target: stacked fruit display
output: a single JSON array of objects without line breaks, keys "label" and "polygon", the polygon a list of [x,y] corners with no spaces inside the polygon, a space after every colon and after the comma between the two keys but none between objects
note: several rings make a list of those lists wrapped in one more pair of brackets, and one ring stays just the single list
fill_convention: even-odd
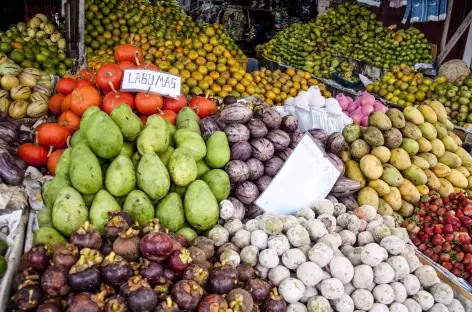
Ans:
[{"label": "stacked fruit display", "polygon": [[[55,178],[43,186],[43,199],[46,206],[39,217],[42,230],[53,232],[55,228],[64,235],[68,236],[84,222],[88,220],[102,232],[108,211],[122,210],[129,212],[133,220],[142,224],[157,215],[162,224],[174,231],[190,226],[199,230],[205,230],[218,220],[218,201],[227,198],[229,194],[230,183],[227,174],[222,170],[231,156],[225,133],[217,131],[209,136],[206,143],[200,135],[199,118],[190,107],[183,107],[177,116],[175,123],[177,127],[157,114],[149,116],[144,127],[140,118],[133,113],[130,105],[120,104],[109,115],[94,105],[85,110],[80,123],[80,128],[70,140],[72,146],[62,151],[54,167]],[[63,126],[56,124],[42,124],[38,130],[39,142],[42,146],[49,145],[57,149],[65,148],[70,132]],[[87,86],[76,88],[72,94],[73,100],[72,107],[74,112],[74,101],[79,101],[86,106],[91,99],[94,88]],[[56,137],[45,137],[48,132],[57,131]],[[156,210],[152,201],[160,200]],[[86,92],[89,97],[77,99]],[[60,136],[61,141],[53,141]],[[94,91],[98,99],[98,92]]]},{"label": "stacked fruit display", "polygon": [[415,73],[413,69],[408,66],[402,65],[400,66],[393,66],[390,71],[383,75],[380,80],[376,80],[371,84],[367,85],[366,90],[369,92],[376,94],[390,102],[406,107],[422,104],[425,100],[430,99],[437,86],[446,82],[446,78],[442,76],[438,76],[435,80],[425,77],[420,73]]},{"label": "stacked fruit display", "polygon": [[346,177],[355,181],[341,179],[335,187],[341,193],[355,193],[360,186],[360,190],[357,196],[357,202],[360,206],[366,204],[376,207],[380,214],[407,217],[412,215],[415,204],[419,202],[421,195],[425,195],[432,191],[436,191],[443,197],[455,192],[470,190],[472,185],[467,178],[472,170],[472,156],[461,147],[462,143],[456,135],[451,132],[453,125],[447,118],[446,111],[442,104],[433,100],[429,105],[421,105],[417,108],[408,107],[402,112],[396,109],[389,109],[386,113],[378,112],[371,113],[369,117],[369,127],[361,128],[356,125],[347,126],[343,131],[344,139],[350,146],[341,153],[346,167]]},{"label": "stacked fruit display", "polygon": [[4,32],[0,32],[0,52],[7,54],[10,59],[23,68],[31,67],[42,70],[47,73],[63,76],[67,74],[67,70],[71,68],[73,64],[72,60],[66,56],[66,42],[61,33],[45,14],[36,14],[36,16],[29,20],[26,24],[21,22]]},{"label": "stacked fruit display", "polygon": [[20,119],[27,117],[34,118],[41,117],[47,114],[48,110],[48,103],[49,97],[53,88],[52,77],[50,74],[40,72],[38,69],[29,67],[23,69],[4,54],[0,52],[0,111],[7,113],[11,118]]},{"label": "stacked fruit display", "polygon": [[307,91],[309,87],[316,85],[320,89],[322,96],[327,98],[331,97],[331,93],[326,88],[324,84],[313,78],[309,72],[297,70],[297,71],[292,68],[288,68],[285,72],[279,70],[273,71],[268,70],[265,68],[261,68],[261,69],[252,73],[253,80],[256,84],[256,94],[263,99],[266,104],[271,105],[282,105],[287,98],[296,97],[300,91]]},{"label": "stacked fruit display", "polygon": [[431,99],[441,102],[446,108],[447,113],[453,123],[460,126],[469,127],[472,122],[472,100],[472,75],[467,76],[461,76],[454,82],[449,82],[444,79],[434,87],[434,91],[431,96]]},{"label": "stacked fruit display", "polygon": [[[472,214],[471,197],[463,193],[458,193],[452,194],[445,198],[441,198],[439,194],[432,192],[418,204],[413,216],[405,220],[403,225],[409,232],[411,240],[418,248],[422,252],[434,261],[440,264],[455,275],[464,278],[472,285]],[[468,179],[470,182],[470,175]]]},{"label": "stacked fruit display", "polygon": [[7,310],[36,311],[62,311],[66,309],[71,312],[84,311],[203,311],[210,312],[216,307],[221,311],[227,311],[230,306],[236,311],[250,312],[256,304],[262,312],[274,312],[270,307],[286,303],[274,291],[274,295],[263,297],[258,293],[265,290],[253,286],[269,284],[257,276],[254,268],[244,263],[236,263],[224,261],[227,248],[216,246],[211,239],[203,237],[193,237],[188,241],[181,235],[171,233],[159,224],[159,220],[154,219],[140,226],[135,224],[126,212],[118,212],[111,215],[101,234],[87,222],[71,235],[69,244],[65,241],[58,243],[47,238],[54,245],[36,244],[24,257],[23,267],[14,280],[12,306]]},{"label": "stacked fruit display", "polygon": [[400,64],[430,63],[432,61],[430,44],[421,32],[414,28],[395,31],[393,27],[384,27],[381,22],[376,20],[376,15],[367,8],[361,6],[354,1],[349,1],[340,5],[335,9],[329,10],[318,18],[316,22],[304,23],[297,23],[278,33],[271,41],[260,48],[265,56],[274,61],[279,61],[310,72],[319,77],[330,77],[340,63],[335,57],[334,53],[339,53],[365,62],[378,67],[389,68],[393,65]]}]

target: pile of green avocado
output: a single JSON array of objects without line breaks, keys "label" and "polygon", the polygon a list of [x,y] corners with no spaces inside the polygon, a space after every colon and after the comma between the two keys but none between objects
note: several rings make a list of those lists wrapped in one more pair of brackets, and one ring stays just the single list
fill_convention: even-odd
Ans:
[{"label": "pile of green avocado", "polygon": [[135,222],[142,224],[151,219],[157,217],[162,225],[170,230],[191,238],[201,231],[207,230],[217,223],[219,216],[218,202],[229,197],[230,189],[230,180],[223,168],[230,159],[230,149],[225,133],[218,131],[212,134],[206,142],[200,134],[199,118],[190,107],[185,107],[179,112],[175,126],[157,114],[150,116],[144,127],[140,118],[134,114],[128,105],[119,105],[109,116],[97,107],[88,108],[81,119],[80,128],[71,139],[71,146],[64,151],[59,160],[54,179],[45,183],[42,192],[45,207],[38,216],[40,228],[35,234],[35,243],[48,243],[52,244],[63,241],[88,219],[102,234],[110,212],[123,210],[128,212]]}]

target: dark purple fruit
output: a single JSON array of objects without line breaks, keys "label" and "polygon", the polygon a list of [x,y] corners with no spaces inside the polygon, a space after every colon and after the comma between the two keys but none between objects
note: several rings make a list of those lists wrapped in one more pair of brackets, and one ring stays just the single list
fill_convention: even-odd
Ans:
[{"label": "dark purple fruit", "polygon": [[209,271],[205,268],[202,267],[198,264],[196,264],[192,263],[187,269],[184,273],[183,278],[184,279],[188,280],[192,280],[196,282],[200,285],[205,285],[209,275]]},{"label": "dark purple fruit", "polygon": [[150,286],[148,282],[140,276],[132,276],[125,284],[121,285],[120,290],[120,295],[125,298],[128,298],[131,292],[140,288],[149,288]]},{"label": "dark purple fruit", "polygon": [[69,243],[64,243],[56,248],[53,254],[53,262],[54,266],[61,268],[67,271],[78,261],[79,257],[79,252],[78,247],[74,245]]},{"label": "dark purple fruit", "polygon": [[140,269],[140,275],[147,280],[152,287],[153,287],[158,284],[161,277],[163,273],[163,269],[161,264],[160,263],[143,259],[143,261],[142,265]]},{"label": "dark purple fruit", "polygon": [[247,282],[245,288],[248,291],[252,297],[254,301],[254,303],[258,304],[258,305],[264,302],[267,298],[271,289],[271,285],[266,281],[258,278],[254,278]]},{"label": "dark purple fruit", "polygon": [[140,288],[134,291],[131,291],[128,298],[128,307],[134,312],[141,312],[152,311],[156,306],[158,302],[158,297],[155,291],[150,288]]},{"label": "dark purple fruit", "polygon": [[60,305],[54,302],[46,302],[42,304],[36,309],[36,312],[61,312]]},{"label": "dark purple fruit", "polygon": [[285,312],[287,308],[286,302],[285,301],[278,293],[277,288],[274,288],[273,290],[268,297],[264,302],[261,307],[261,312]]},{"label": "dark purple fruit", "polygon": [[129,261],[133,261],[139,258],[140,254],[139,249],[140,239],[139,237],[140,231],[138,227],[130,227],[124,232],[120,233],[116,239],[113,244],[113,251],[118,255]]},{"label": "dark purple fruit", "polygon": [[238,289],[234,289],[227,295],[226,299],[230,306],[234,312],[252,312],[252,311],[254,304],[253,299],[250,293],[245,290],[241,288],[236,288]]},{"label": "dark purple fruit", "polygon": [[109,212],[109,220],[104,227],[105,235],[108,241],[114,241],[118,236],[118,234],[123,232],[133,225],[133,221],[132,220],[127,212],[120,211],[118,212]]},{"label": "dark purple fruit", "polygon": [[104,312],[127,312],[128,308],[126,300],[122,297],[118,295],[114,295],[106,300],[104,308]]},{"label": "dark purple fruit", "polygon": [[183,235],[179,234],[171,233],[172,237],[183,247],[185,248],[188,247],[188,243],[186,239]]},{"label": "dark purple fruit", "polygon": [[211,294],[204,297],[203,298],[200,302],[198,308],[198,312],[202,312],[227,311],[228,307],[228,305],[226,301],[222,296],[215,294]]},{"label": "dark purple fruit", "polygon": [[47,269],[50,265],[50,259],[51,253],[48,247],[44,245],[38,245],[33,247],[32,247],[28,253],[27,259],[28,263],[29,266],[35,270],[39,271],[43,271]]},{"label": "dark purple fruit", "polygon": [[149,260],[156,261],[160,261],[164,260],[169,257],[172,252],[174,248],[174,244],[172,238],[168,234],[159,232],[151,232],[142,237],[139,245],[139,249],[144,257]]},{"label": "dark purple fruit", "polygon": [[206,256],[206,260],[211,259],[215,253],[215,246],[213,240],[210,239],[203,236],[199,236],[192,242],[192,246],[199,248],[204,252]]},{"label": "dark purple fruit", "polygon": [[236,268],[238,275],[238,281],[244,283],[256,277],[256,271],[253,267],[248,264],[244,263],[240,263]]},{"label": "dark purple fruit", "polygon": [[100,287],[100,271],[96,268],[89,268],[79,272],[73,273],[72,268],[69,277],[69,282],[72,288],[75,292],[86,291],[94,291]]},{"label": "dark purple fruit", "polygon": [[184,248],[183,247],[180,251],[176,251],[172,252],[172,253],[167,260],[167,261],[169,268],[175,271],[184,271],[189,265],[192,261],[192,259],[190,251]]},{"label": "dark purple fruit", "polygon": [[210,271],[208,280],[206,285],[206,289],[211,293],[220,294],[226,294],[230,292],[233,288],[237,281],[237,271],[232,267],[228,265],[224,265],[216,267],[211,271]]},{"label": "dark purple fruit", "polygon": [[113,250],[113,243],[111,242],[105,241],[104,243],[103,241],[101,248],[100,247],[100,251],[104,257],[110,254]]},{"label": "dark purple fruit", "polygon": [[86,221],[79,229],[70,236],[70,242],[75,245],[80,249],[85,248],[95,249],[99,250],[102,244],[102,240],[99,232],[95,229],[93,225],[91,225],[89,221]]},{"label": "dark purple fruit", "polygon": [[80,293],[76,294],[73,294],[72,298],[71,299],[71,303],[69,309],[70,312],[100,312],[101,310],[97,303],[95,303],[92,299],[91,300],[92,296],[90,293]]},{"label": "dark purple fruit", "polygon": [[166,265],[163,268],[163,273],[162,275],[165,279],[170,281],[173,282],[180,280],[183,275],[183,272],[181,271],[175,271]]},{"label": "dark purple fruit", "polygon": [[103,258],[99,251],[91,249],[86,248],[81,250],[81,255],[79,259],[75,265],[70,269],[69,274],[69,283],[75,292],[88,291],[94,291],[99,289],[101,281],[100,278],[100,271],[96,268],[103,262]]},{"label": "dark purple fruit", "polygon": [[175,302],[172,301],[171,297],[167,297],[166,300],[159,303],[153,312],[179,312],[180,310]]},{"label": "dark purple fruit", "polygon": [[102,281],[107,284],[113,287],[118,287],[127,282],[129,278],[133,275],[133,271],[129,263],[121,257],[117,255],[112,251],[103,261],[100,269],[101,277]]},{"label": "dark purple fruit", "polygon": [[176,302],[180,309],[187,310],[192,310],[196,309],[203,295],[203,288],[197,283],[191,280],[181,280],[174,285],[171,292],[172,298]]},{"label": "dark purple fruit", "polygon": [[28,279],[21,284],[13,297],[13,301],[16,307],[20,310],[25,311],[32,310],[36,308],[41,304],[44,299],[43,291],[41,287],[37,281]]},{"label": "dark purple fruit", "polygon": [[59,296],[63,296],[69,293],[72,287],[69,285],[67,272],[62,269],[55,266],[51,266],[44,273],[41,278],[41,285],[43,290],[46,295],[53,297]]}]

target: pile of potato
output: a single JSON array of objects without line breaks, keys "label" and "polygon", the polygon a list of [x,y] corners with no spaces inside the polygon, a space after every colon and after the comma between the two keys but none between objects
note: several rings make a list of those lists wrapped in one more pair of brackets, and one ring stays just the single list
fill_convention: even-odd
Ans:
[{"label": "pile of potato", "polygon": [[389,109],[386,113],[374,112],[369,116],[369,127],[363,128],[353,124],[346,127],[343,131],[343,135],[348,145],[342,153],[342,158],[345,163],[346,171],[346,177],[359,182],[361,186],[356,198],[359,206],[368,205],[376,207],[380,215],[390,215],[408,217],[413,213],[414,205],[419,202],[421,196],[428,194],[430,190],[438,191],[443,198],[454,192],[462,191],[472,194],[472,157],[466,150],[461,147],[462,141],[452,131],[453,125],[447,118],[446,110],[440,102],[433,101],[427,105],[421,105],[417,108],[408,106],[403,112],[397,109]]}]

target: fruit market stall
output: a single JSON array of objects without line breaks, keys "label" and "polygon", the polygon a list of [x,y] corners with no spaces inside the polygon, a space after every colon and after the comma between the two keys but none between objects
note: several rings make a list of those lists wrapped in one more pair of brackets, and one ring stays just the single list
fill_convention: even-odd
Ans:
[{"label": "fruit market stall", "polygon": [[[429,78],[410,67],[417,62],[430,62],[429,44],[415,28],[403,31],[386,28],[364,9],[349,1],[321,16],[316,22],[292,25],[262,48],[263,56],[290,66],[246,72],[246,58],[223,26],[193,22],[175,1],[148,2],[87,0],[84,19],[87,66],[76,73],[65,73],[66,61],[50,64],[50,58],[63,58],[63,49],[43,45],[53,41],[49,22],[38,15],[26,24],[18,24],[3,35],[12,49],[0,62],[5,113],[1,115],[3,159],[2,180],[10,184],[24,185],[29,198],[29,221],[26,227],[26,208],[18,240],[23,240],[27,227],[25,251],[20,266],[13,263],[2,283],[11,294],[0,307],[9,311],[175,311],[348,312],[459,312],[471,311],[471,227],[472,157],[464,147],[466,143],[453,132],[454,124],[464,122],[469,77],[458,77],[453,84],[444,76]],[[390,69],[364,91],[344,94],[327,89],[334,75],[354,82],[355,64],[341,57],[350,57],[372,66]],[[21,127],[36,101],[44,110],[41,120],[34,119],[32,127]],[[33,33],[46,33],[17,45],[18,39]],[[44,72],[62,76],[46,82]],[[383,105],[379,96],[402,108]],[[363,19],[354,25],[350,18]]]}]

